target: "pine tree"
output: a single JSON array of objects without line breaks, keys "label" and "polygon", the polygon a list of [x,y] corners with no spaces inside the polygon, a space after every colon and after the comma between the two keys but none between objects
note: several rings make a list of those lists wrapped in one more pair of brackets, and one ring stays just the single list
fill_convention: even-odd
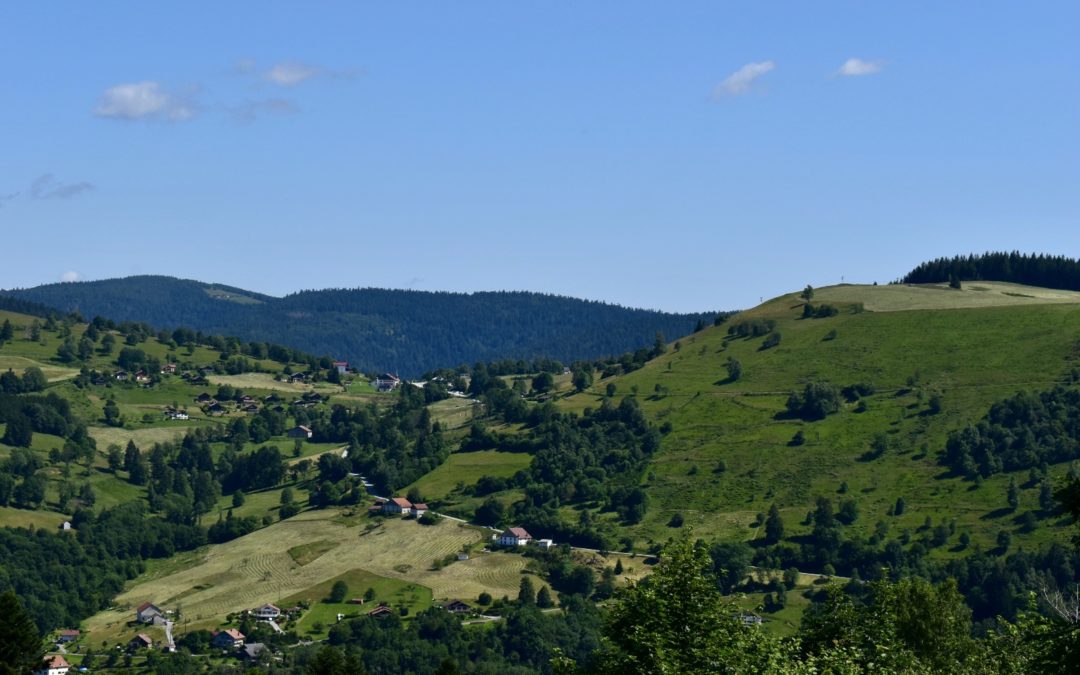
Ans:
[{"label": "pine tree", "polygon": [[775,503],[770,508],[765,524],[765,542],[771,544],[779,542],[783,538],[784,530],[784,522]]},{"label": "pine tree", "polygon": [[522,578],[519,586],[518,603],[525,605],[532,605],[536,603],[536,593],[531,579],[527,576]]},{"label": "pine tree", "polygon": [[20,674],[37,669],[43,658],[42,642],[37,627],[13,591],[8,591],[0,595],[0,673]]}]

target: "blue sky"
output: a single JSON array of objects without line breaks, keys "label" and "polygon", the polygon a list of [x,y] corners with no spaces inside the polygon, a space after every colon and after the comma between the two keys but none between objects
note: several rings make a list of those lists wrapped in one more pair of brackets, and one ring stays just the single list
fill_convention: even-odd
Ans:
[{"label": "blue sky", "polygon": [[173,3],[4,3],[1,7],[0,288],[151,272],[221,282],[276,295],[307,288],[372,286],[442,290],[527,289],[676,311],[743,307],[810,283],[889,281],[924,259],[968,251],[1014,249],[1080,256],[1080,5],[1075,2],[942,2],[642,3],[579,3]]}]

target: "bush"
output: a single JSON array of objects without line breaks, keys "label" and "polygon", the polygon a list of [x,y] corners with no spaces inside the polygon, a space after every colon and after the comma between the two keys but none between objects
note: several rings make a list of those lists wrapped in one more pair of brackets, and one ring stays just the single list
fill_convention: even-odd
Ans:
[{"label": "bush", "polygon": [[772,332],[766,337],[761,346],[761,350],[766,350],[774,347],[780,344],[782,336],[780,332]]}]

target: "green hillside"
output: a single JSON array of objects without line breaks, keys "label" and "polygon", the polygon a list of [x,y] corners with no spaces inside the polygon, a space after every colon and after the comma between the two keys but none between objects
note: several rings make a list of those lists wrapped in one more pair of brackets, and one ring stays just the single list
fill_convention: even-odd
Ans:
[{"label": "green hillside", "polygon": [[[589,391],[567,398],[561,405],[577,411],[596,404],[610,383],[622,394],[637,391],[642,407],[658,423],[672,425],[661,450],[650,463],[645,483],[652,502],[644,523],[631,529],[641,538],[662,541],[671,531],[665,526],[676,513],[709,537],[752,539],[761,534],[754,525],[757,515],[776,503],[793,533],[819,495],[840,498],[841,485],[859,504],[860,516],[853,527],[870,531],[882,520],[894,531],[919,529],[928,517],[936,522],[957,520],[957,532],[969,531],[973,541],[991,549],[999,529],[1015,529],[1012,517],[990,517],[1004,506],[1008,476],[995,476],[974,489],[971,483],[948,475],[937,459],[948,433],[983,416],[991,404],[1021,390],[1047,389],[1064,380],[1073,368],[1080,331],[1080,294],[987,283],[960,291],[935,287],[833,287],[817,290],[812,303],[835,303],[841,313],[831,318],[803,319],[800,294],[783,296],[673,344],[669,352],[629,375],[597,380]],[[841,411],[813,423],[785,415],[787,397],[815,380],[843,387],[865,382],[874,385],[861,413],[856,402],[845,402]],[[782,339],[776,347],[762,350],[764,338],[729,337],[728,327],[750,319],[773,320]],[[1017,533],[1017,542],[1066,538],[1065,529],[1054,519],[1032,533]],[[732,357],[743,365],[739,381],[730,382],[726,364]],[[1020,509],[1037,508],[1034,490],[1024,489]],[[887,450],[870,460],[876,438],[884,432]],[[900,517],[887,516],[899,496],[908,507]],[[942,411],[931,415],[928,399],[938,393]],[[805,445],[791,445],[797,432],[804,433]],[[1067,467],[1054,466],[1050,474],[1059,478]]]}]

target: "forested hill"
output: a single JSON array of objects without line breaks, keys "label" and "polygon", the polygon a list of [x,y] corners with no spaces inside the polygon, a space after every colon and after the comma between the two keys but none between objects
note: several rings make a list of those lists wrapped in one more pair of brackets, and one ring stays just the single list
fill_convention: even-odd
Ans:
[{"label": "forested hill", "polygon": [[77,310],[88,318],[99,314],[118,321],[141,321],[163,329],[183,326],[210,333],[234,335],[245,340],[276,342],[309,352],[347,360],[364,371],[389,370],[411,377],[438,367],[499,359],[548,357],[568,362],[620,353],[652,343],[658,332],[672,338],[691,333],[700,321],[711,324],[716,313],[678,314],[627,308],[606,303],[528,292],[457,293],[378,289],[336,289],[301,292],[277,298],[226,286],[160,276],[139,276],[120,279],[44,285],[35,288],[0,291],[4,295],[68,311]]},{"label": "forested hill", "polygon": [[989,252],[977,255],[945,257],[922,263],[900,279],[901,283],[919,284],[948,282],[952,280],[967,281],[979,280],[1008,282],[1056,289],[1080,291],[1080,261],[1064,256],[1056,256],[1041,254],[1023,254],[1014,251],[1010,253],[1002,252]]}]

